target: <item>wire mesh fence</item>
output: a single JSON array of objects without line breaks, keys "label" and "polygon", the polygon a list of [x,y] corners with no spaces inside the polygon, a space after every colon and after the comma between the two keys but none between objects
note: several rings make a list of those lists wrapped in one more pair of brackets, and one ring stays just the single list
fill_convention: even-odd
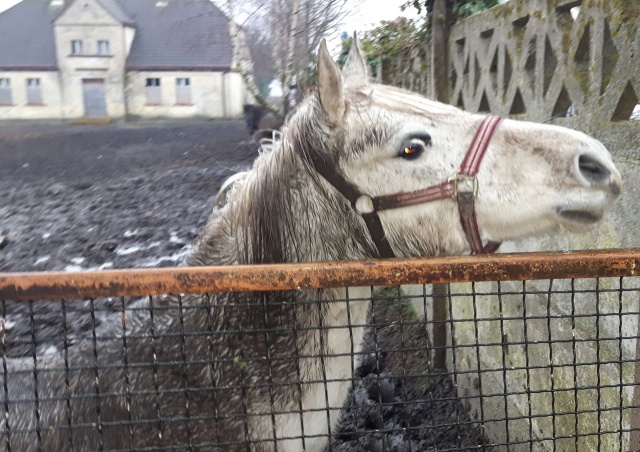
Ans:
[{"label": "wire mesh fence", "polygon": [[0,275],[2,358],[0,441],[4,450],[332,450],[336,451],[583,450],[638,450],[640,429],[637,352],[640,252],[634,250],[596,253],[507,255],[428,260],[121,271],[75,274]]}]

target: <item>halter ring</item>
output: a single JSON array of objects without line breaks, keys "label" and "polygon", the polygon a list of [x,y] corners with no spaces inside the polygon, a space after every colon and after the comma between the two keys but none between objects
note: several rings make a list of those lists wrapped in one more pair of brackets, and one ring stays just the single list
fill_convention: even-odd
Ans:
[{"label": "halter ring", "polygon": [[356,212],[360,215],[370,214],[374,212],[375,210],[372,196],[367,194],[363,194],[358,197],[353,206]]},{"label": "halter ring", "polygon": [[465,197],[469,197],[476,198],[478,191],[478,184],[476,176],[466,175],[461,174],[457,174],[451,177],[447,180],[453,183],[454,193],[455,198]]}]

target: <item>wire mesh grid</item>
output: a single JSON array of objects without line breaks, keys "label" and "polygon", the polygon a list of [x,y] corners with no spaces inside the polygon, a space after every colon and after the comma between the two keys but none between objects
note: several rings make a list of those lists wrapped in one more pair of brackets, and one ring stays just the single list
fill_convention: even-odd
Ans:
[{"label": "wire mesh grid", "polygon": [[266,292],[29,301],[2,300],[2,401],[1,442],[5,450],[330,450],[338,451],[583,450],[634,450],[639,430],[636,356],[639,280],[635,277],[453,283],[433,286],[428,284]]}]

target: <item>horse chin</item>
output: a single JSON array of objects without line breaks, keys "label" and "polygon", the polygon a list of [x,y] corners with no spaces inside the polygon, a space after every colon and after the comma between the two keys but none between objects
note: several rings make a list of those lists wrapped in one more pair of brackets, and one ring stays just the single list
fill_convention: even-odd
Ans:
[{"label": "horse chin", "polygon": [[603,209],[594,209],[596,210],[584,209],[558,208],[556,211],[561,225],[570,232],[579,233],[586,232],[590,230],[600,222],[603,218],[605,213]]},{"label": "horse chin", "polygon": [[582,233],[590,230],[603,220],[605,214],[613,205],[619,195],[617,193],[595,192],[581,189],[563,202],[555,206],[554,209],[556,216],[560,225],[570,232]]}]

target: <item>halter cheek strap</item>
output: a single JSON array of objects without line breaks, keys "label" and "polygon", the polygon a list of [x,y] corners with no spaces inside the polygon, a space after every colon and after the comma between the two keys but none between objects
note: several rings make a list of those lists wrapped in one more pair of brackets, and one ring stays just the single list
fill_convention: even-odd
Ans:
[{"label": "halter cheek strap", "polygon": [[[489,144],[495,132],[502,121],[502,118],[498,116],[487,116],[483,121],[477,131],[471,144],[466,156],[461,165],[461,170],[458,176],[457,191],[457,197],[461,223],[468,242],[472,250],[472,254],[487,254],[494,253],[499,248],[500,243],[489,241],[486,246],[483,246],[476,217],[475,208],[475,200],[478,188],[476,176]],[[471,192],[469,187],[466,187],[466,191],[461,191],[460,179],[465,183],[471,183]]]},{"label": "halter cheek strap", "polygon": [[309,155],[312,165],[316,171],[345,197],[350,203],[352,207],[361,216],[365,223],[373,242],[377,249],[379,257],[386,258],[396,257],[393,250],[386,237],[382,224],[378,215],[375,210],[368,212],[360,211],[358,205],[363,196],[360,190],[340,173],[336,165],[332,162],[326,160],[320,153],[315,150],[311,150]]},{"label": "halter cheek strap", "polygon": [[475,212],[475,201],[478,191],[477,174],[489,144],[496,130],[502,121],[502,117],[489,115],[483,120],[477,130],[461,165],[460,172],[442,183],[419,190],[375,197],[363,193],[340,173],[336,165],[326,161],[317,151],[310,151],[310,157],[313,167],[350,202],[355,211],[363,218],[380,257],[387,258],[396,257],[385,235],[378,213],[380,211],[416,205],[444,199],[453,199],[457,201],[461,225],[471,249],[472,254],[488,254],[496,251],[501,244],[493,241],[483,246]]}]

